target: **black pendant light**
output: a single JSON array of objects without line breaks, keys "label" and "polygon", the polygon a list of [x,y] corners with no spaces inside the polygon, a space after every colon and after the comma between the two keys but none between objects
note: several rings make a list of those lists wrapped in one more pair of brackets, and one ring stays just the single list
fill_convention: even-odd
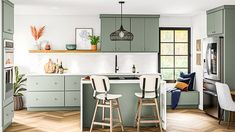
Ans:
[{"label": "black pendant light", "polygon": [[134,35],[130,32],[126,31],[123,27],[122,22],[122,4],[126,3],[123,1],[119,1],[119,4],[121,4],[121,24],[120,28],[116,31],[110,34],[110,37],[111,41],[132,41],[134,37]]}]

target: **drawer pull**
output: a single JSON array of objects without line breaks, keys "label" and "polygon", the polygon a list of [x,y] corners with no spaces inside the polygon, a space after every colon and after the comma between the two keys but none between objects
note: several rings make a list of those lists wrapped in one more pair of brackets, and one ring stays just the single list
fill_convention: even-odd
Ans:
[{"label": "drawer pull", "polygon": [[74,82],[74,85],[78,84],[76,83],[78,82]]},{"label": "drawer pull", "polygon": [[59,100],[56,98],[54,98],[54,100]]},{"label": "drawer pull", "polygon": [[37,81],[35,84],[38,85]]},{"label": "drawer pull", "polygon": [[9,116],[9,114],[6,114],[6,116]]},{"label": "drawer pull", "polygon": [[56,82],[53,84],[57,85],[59,83]]},{"label": "drawer pull", "polygon": [[74,98],[74,100],[77,100],[77,98]]},{"label": "drawer pull", "polygon": [[34,100],[38,101],[40,99],[37,98]]}]

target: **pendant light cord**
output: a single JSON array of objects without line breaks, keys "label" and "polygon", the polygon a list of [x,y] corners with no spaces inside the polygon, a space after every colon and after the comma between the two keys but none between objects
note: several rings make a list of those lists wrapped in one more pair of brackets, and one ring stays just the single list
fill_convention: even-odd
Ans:
[{"label": "pendant light cord", "polygon": [[121,3],[121,27],[122,25],[122,4],[124,3]]}]

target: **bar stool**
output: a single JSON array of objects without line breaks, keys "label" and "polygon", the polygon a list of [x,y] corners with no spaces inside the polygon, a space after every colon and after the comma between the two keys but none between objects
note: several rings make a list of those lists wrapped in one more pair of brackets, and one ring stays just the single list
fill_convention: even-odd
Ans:
[{"label": "bar stool", "polygon": [[[121,126],[121,130],[124,131],[124,127],[123,127],[121,115],[118,98],[119,98],[123,95],[117,94],[108,94],[108,92],[110,89],[110,85],[108,77],[104,76],[91,76],[90,79],[91,77],[92,86],[94,90],[93,96],[96,100],[96,104],[95,109],[92,120],[90,131],[91,132],[95,124],[96,125],[101,125],[103,129],[105,125],[110,127],[110,132],[112,132],[112,129],[117,126]],[[98,107],[99,108],[102,108],[102,122],[95,121]],[[110,110],[110,113],[109,118],[105,118],[105,110],[106,108]],[[113,118],[113,109],[116,109],[118,114],[118,119]],[[108,121],[110,122],[105,122]],[[114,123],[115,121],[115,125]]]},{"label": "bar stool", "polygon": [[[137,132],[139,132],[140,126],[140,124],[149,123],[156,123],[156,127],[159,122],[160,129],[161,131],[162,132],[162,122],[159,114],[158,101],[158,89],[160,86],[160,76],[158,75],[142,75],[140,78],[140,89],[143,91],[140,93],[135,93],[135,94],[138,98],[138,102],[136,115],[135,118],[135,122],[134,126],[136,127],[137,124]],[[153,108],[154,116],[150,117],[145,117],[141,115],[142,113],[142,106],[150,106]],[[147,119],[149,120],[142,120],[141,117]]]}]

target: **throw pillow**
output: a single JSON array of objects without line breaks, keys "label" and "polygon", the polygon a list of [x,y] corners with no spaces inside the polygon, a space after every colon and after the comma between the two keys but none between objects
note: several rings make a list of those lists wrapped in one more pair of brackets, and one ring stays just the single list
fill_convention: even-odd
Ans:
[{"label": "throw pillow", "polygon": [[175,88],[177,88],[183,91],[187,91],[188,90],[188,86],[190,86],[186,83],[182,82],[177,82],[175,86]]}]

